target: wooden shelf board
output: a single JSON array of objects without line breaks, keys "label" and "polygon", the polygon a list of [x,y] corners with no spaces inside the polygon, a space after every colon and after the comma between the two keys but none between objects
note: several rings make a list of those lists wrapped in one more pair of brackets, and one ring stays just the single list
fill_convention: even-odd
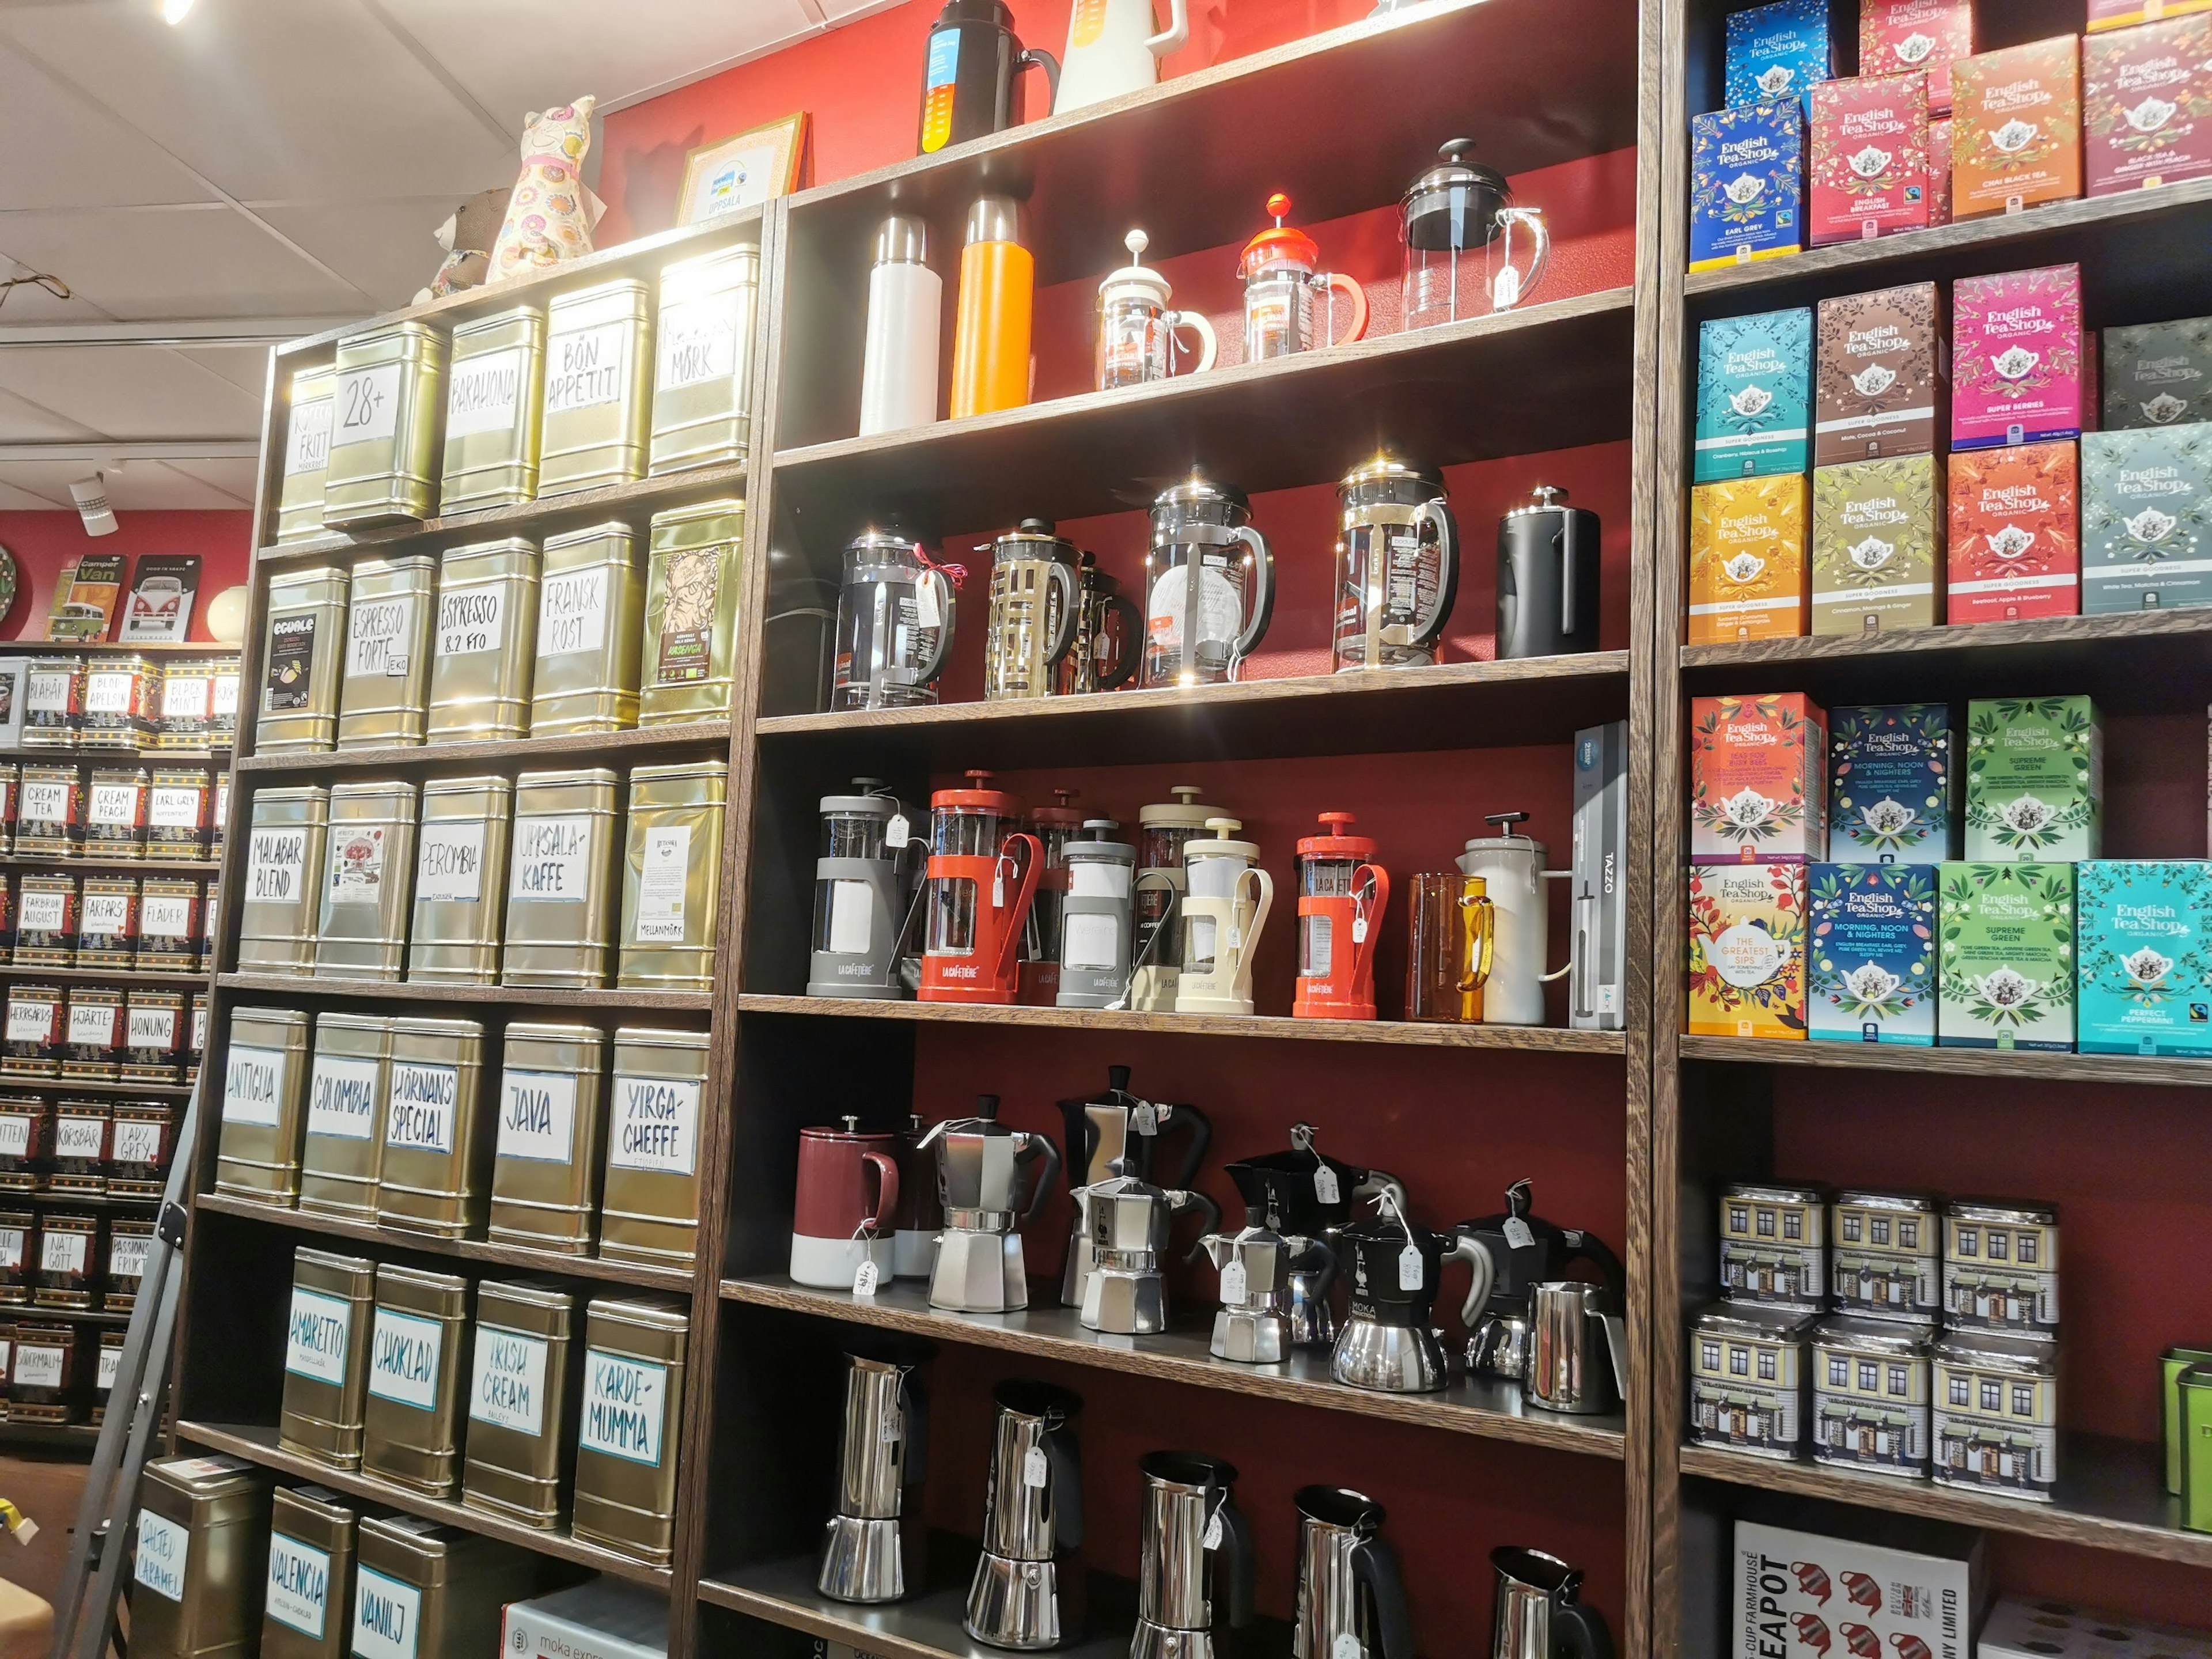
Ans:
[{"label": "wooden shelf board", "polygon": [[1959,1048],[1917,1048],[1901,1045],[1685,1036],[1679,1040],[1682,1060],[1923,1073],[1944,1075],[2112,1085],[2212,1086],[2212,1060]]},{"label": "wooden shelf board", "polygon": [[429,1255],[437,1255],[558,1276],[689,1292],[695,1279],[692,1269],[629,1263],[587,1256],[576,1256],[475,1239],[459,1240],[259,1202],[234,1195],[203,1191],[192,1199],[196,1210],[264,1223],[272,1226]]},{"label": "wooden shelf board", "polygon": [[204,989],[209,984],[209,975],[200,971],[96,968],[60,968],[0,963],[0,980],[27,981],[52,980],[65,982],[142,984]]},{"label": "wooden shelf board", "polygon": [[89,1454],[95,1449],[100,1429],[88,1423],[54,1424],[20,1422],[0,1418],[0,1447],[61,1449]]},{"label": "wooden shelf board", "polygon": [[132,763],[149,767],[160,766],[211,767],[217,770],[228,769],[234,751],[228,746],[214,750],[167,750],[134,748],[22,747],[0,747],[0,763],[109,764]]},{"label": "wooden shelf board", "polygon": [[309,974],[226,973],[216,982],[225,988],[246,993],[356,998],[370,1000],[476,1003],[526,1007],[627,1010],[640,1012],[709,1012],[714,1000],[712,992],[681,992],[611,988],[571,989],[357,980]]},{"label": "wooden shelf board", "polygon": [[37,853],[17,853],[0,855],[0,868],[55,874],[98,873],[209,877],[219,874],[222,866],[217,860],[160,858],[129,858],[81,853],[62,856]]},{"label": "wooden shelf board", "polygon": [[1251,1366],[1216,1359],[1208,1352],[1206,1330],[1178,1330],[1142,1338],[1105,1336],[1082,1328],[1075,1310],[1054,1305],[995,1316],[950,1313],[930,1308],[923,1287],[902,1281],[870,1297],[808,1289],[779,1275],[724,1279],[720,1293],[727,1300],[1246,1395],[1609,1459],[1624,1457],[1623,1425],[1620,1417],[1570,1417],[1528,1408],[1516,1389],[1462,1381],[1436,1395],[1394,1395],[1351,1389],[1330,1379],[1328,1356],[1302,1352],[1279,1366]]},{"label": "wooden shelf board", "polygon": [[155,658],[203,658],[217,659],[237,656],[242,647],[237,644],[215,641],[127,642],[111,641],[89,643],[36,641],[21,637],[0,641],[0,651],[37,656],[81,654],[131,654]]},{"label": "wooden shelf board", "polygon": [[158,1196],[135,1197],[109,1194],[78,1194],[47,1189],[31,1192],[0,1190],[0,1211],[22,1205],[84,1209],[149,1216],[158,1209],[162,1200]]},{"label": "wooden shelf board", "polygon": [[94,1309],[84,1310],[49,1307],[27,1302],[0,1305],[0,1318],[16,1323],[62,1322],[118,1328],[127,1326],[131,1316],[129,1312],[111,1312]]},{"label": "wooden shelf board", "polygon": [[556,1532],[536,1530],[452,1501],[427,1498],[382,1480],[331,1467],[280,1448],[275,1426],[222,1425],[181,1419],[175,1426],[178,1438],[246,1459],[264,1468],[389,1506],[411,1515],[449,1525],[642,1584],[665,1589],[672,1583],[672,1572]]},{"label": "wooden shelf board", "polygon": [[281,752],[243,757],[238,764],[240,773],[317,775],[336,770],[389,772],[453,769],[466,766],[574,768],[604,760],[620,763],[642,752],[709,746],[726,750],[731,737],[731,722],[722,720],[617,732],[528,738],[359,748],[317,752]]},{"label": "wooden shelf board", "polygon": [[1680,1449],[1680,1472],[1740,1486],[1794,1493],[2157,1559],[2212,1568],[2212,1534],[2181,1529],[2179,1501],[2163,1490],[2163,1453],[2160,1446],[2090,1436],[2067,1435],[2061,1439],[2061,1479],[2056,1501],[2045,1504],[1836,1469],[1810,1462],[1781,1462],[1751,1457],[1721,1449],[1686,1446]]},{"label": "wooden shelf board", "polygon": [[0,1073],[0,1094],[24,1089],[31,1089],[84,1094],[155,1098],[188,1098],[192,1085],[179,1084],[131,1083],[23,1075],[17,1073]]}]

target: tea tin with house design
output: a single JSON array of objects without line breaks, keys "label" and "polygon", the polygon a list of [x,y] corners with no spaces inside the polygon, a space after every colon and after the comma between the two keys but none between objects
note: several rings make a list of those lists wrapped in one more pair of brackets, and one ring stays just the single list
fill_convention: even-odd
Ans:
[{"label": "tea tin with house design", "polygon": [[2059,1215],[2055,1206],[2041,1203],[1959,1197],[1944,1206],[1944,1322],[1953,1330],[1979,1330],[2041,1340],[2056,1339],[2059,1323]]},{"label": "tea tin with house design", "polygon": [[1811,1316],[1792,1310],[1724,1304],[1705,1308],[1693,1318],[1690,1333],[1691,1402],[1686,1432],[1689,1442],[1780,1461],[1794,1461],[1802,1455],[1806,1422],[1806,1383]]},{"label": "tea tin with house design", "polygon": [[1937,1485],[1997,1492],[2016,1498],[2051,1502],[2058,1479],[2057,1344],[1953,1329],[1936,1341],[1933,1358],[1935,1384],[1933,1478]]},{"label": "tea tin with house design", "polygon": [[1922,1194],[1857,1188],[1838,1190],[1830,1206],[1831,1290],[1838,1311],[1858,1317],[1899,1321],[1935,1322],[1942,1315],[1941,1219],[1936,1199]]},{"label": "tea tin with house design", "polygon": [[1721,1291],[1729,1302],[1759,1304],[1814,1314],[1825,1310],[1829,1275],[1826,1233],[1827,1192],[1819,1186],[1739,1182],[1723,1188],[1719,1206]]},{"label": "tea tin with house design", "polygon": [[1823,1320],[1812,1332],[1814,1396],[1812,1453],[1814,1462],[1872,1473],[1917,1480],[1928,1477],[1930,1449],[1929,1360],[1933,1327],[1841,1316]]}]

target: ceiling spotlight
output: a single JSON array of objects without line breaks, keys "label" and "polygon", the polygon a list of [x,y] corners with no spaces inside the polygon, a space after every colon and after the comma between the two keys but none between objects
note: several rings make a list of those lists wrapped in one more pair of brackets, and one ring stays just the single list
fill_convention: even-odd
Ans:
[{"label": "ceiling spotlight", "polygon": [[70,492],[88,536],[95,538],[114,533],[118,526],[106,493],[102,473],[95,472],[91,477],[71,484]]},{"label": "ceiling spotlight", "polygon": [[164,21],[173,27],[180,23],[191,11],[196,0],[161,0],[161,15]]}]

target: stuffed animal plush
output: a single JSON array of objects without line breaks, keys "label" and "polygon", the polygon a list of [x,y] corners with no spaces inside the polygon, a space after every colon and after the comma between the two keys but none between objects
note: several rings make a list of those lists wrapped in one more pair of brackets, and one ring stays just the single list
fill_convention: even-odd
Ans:
[{"label": "stuffed animal plush", "polygon": [[571,105],[527,115],[520,150],[523,166],[507,208],[504,222],[491,252],[489,283],[588,255],[592,250],[592,230],[605,206],[581,184],[580,167],[591,142],[590,121],[597,100],[589,94]]},{"label": "stuffed animal plush", "polygon": [[467,199],[433,234],[447,253],[431,285],[417,292],[413,303],[421,304],[481,285],[487,280],[491,248],[498,235],[512,187],[495,186]]}]

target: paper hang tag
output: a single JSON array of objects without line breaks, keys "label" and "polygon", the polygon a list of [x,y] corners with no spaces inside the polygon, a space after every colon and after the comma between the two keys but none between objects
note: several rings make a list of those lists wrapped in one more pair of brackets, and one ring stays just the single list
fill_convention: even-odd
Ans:
[{"label": "paper hang tag", "polygon": [[1219,1298],[1225,1304],[1241,1304],[1248,1294],[1248,1271],[1240,1261],[1231,1261],[1224,1266],[1219,1274]]},{"label": "paper hang tag", "polygon": [[908,844],[910,838],[910,825],[903,812],[894,814],[887,823],[885,833],[885,841],[887,847],[896,849],[903,848]]},{"label": "paper hang tag", "polygon": [[1398,1260],[1399,1286],[1401,1291],[1418,1291],[1423,1288],[1425,1280],[1425,1267],[1421,1251],[1414,1245],[1409,1243],[1400,1254]]},{"label": "paper hang tag", "polygon": [[1048,1464],[1047,1457],[1041,1447],[1031,1447],[1024,1455],[1023,1478],[1024,1486],[1032,1488],[1043,1489],[1048,1483]]},{"label": "paper hang tag", "polygon": [[879,1439],[882,1443],[890,1444],[897,1443],[902,1438],[902,1418],[896,1414],[890,1414],[882,1418],[879,1426]]},{"label": "paper hang tag", "polygon": [[1006,905],[1006,885],[1004,873],[1004,861],[1002,860],[994,867],[992,907],[994,911],[1003,909]]},{"label": "paper hang tag", "polygon": [[1155,1136],[1158,1131],[1158,1109],[1152,1103],[1142,1102],[1132,1111],[1131,1127],[1133,1133],[1146,1137]]},{"label": "paper hang tag", "polygon": [[1508,265],[1498,272],[1494,283],[1494,309],[1504,310],[1516,306],[1521,295],[1521,276],[1516,268]]},{"label": "paper hang tag", "polygon": [[1355,915],[1352,923],[1352,940],[1356,945],[1364,943],[1367,937],[1368,928],[1367,920],[1364,915]]},{"label": "paper hang tag", "polygon": [[36,1522],[26,1516],[20,1521],[12,1535],[20,1545],[27,1546],[33,1541],[40,1530]]},{"label": "paper hang tag", "polygon": [[1224,1530],[1220,1507],[1217,1507],[1210,1516],[1202,1536],[1202,1548],[1209,1552],[1217,1550],[1222,1542]]},{"label": "paper hang tag", "polygon": [[1350,1632],[1342,1632],[1334,1636],[1331,1649],[1330,1659],[1364,1659],[1364,1650],[1358,1637]]},{"label": "paper hang tag", "polygon": [[1340,1201],[1340,1185],[1334,1170],[1329,1164],[1322,1164],[1316,1168],[1314,1176],[1314,1186],[1316,1200],[1323,1205],[1334,1205]]},{"label": "paper hang tag", "polygon": [[915,586],[915,619],[917,629],[934,629],[941,624],[941,614],[934,580],[926,577]]},{"label": "paper hang tag", "polygon": [[879,1273],[878,1265],[872,1258],[863,1258],[856,1271],[852,1292],[858,1297],[872,1297],[878,1290]]},{"label": "paper hang tag", "polygon": [[1530,1248],[1534,1243],[1534,1235],[1525,1220],[1518,1217],[1508,1217],[1503,1228],[1504,1237],[1510,1246],[1516,1249]]}]

